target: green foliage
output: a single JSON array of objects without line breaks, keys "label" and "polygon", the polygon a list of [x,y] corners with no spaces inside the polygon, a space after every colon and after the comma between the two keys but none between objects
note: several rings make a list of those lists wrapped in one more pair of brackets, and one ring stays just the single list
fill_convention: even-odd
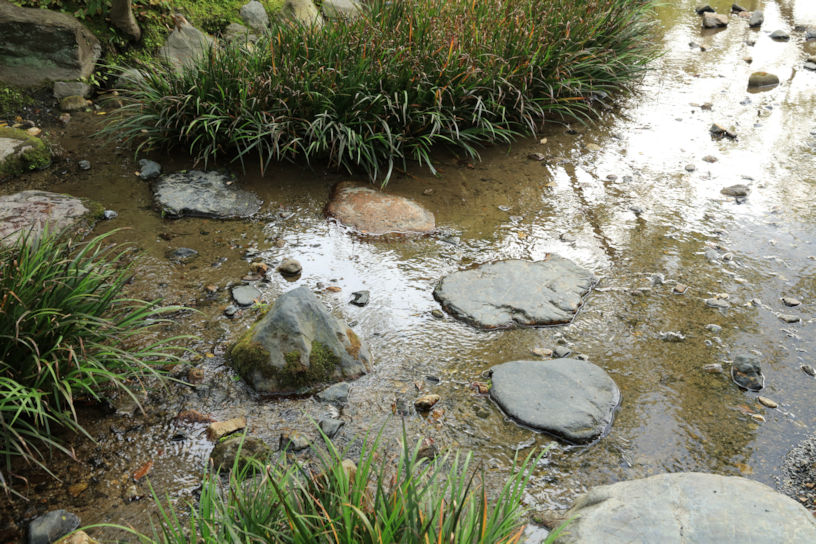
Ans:
[{"label": "green foliage", "polygon": [[33,104],[33,99],[29,96],[25,94],[19,89],[0,84],[0,119],[10,119],[21,113],[21,108]]},{"label": "green foliage", "polygon": [[[78,246],[57,233],[45,231],[38,238],[30,234],[9,245],[0,245],[0,452],[8,475],[13,457],[20,457],[45,469],[46,454],[53,448],[71,455],[52,435],[58,428],[86,434],[77,418],[76,401],[81,398],[98,399],[114,387],[135,398],[135,388],[143,386],[143,378],[161,375],[160,365],[178,362],[182,349],[176,345],[180,338],[155,339],[150,334],[169,320],[163,317],[181,309],[122,297],[121,291],[132,273],[128,260],[129,251],[106,243],[110,232]],[[10,486],[0,470],[0,488]]]},{"label": "green foliage", "polygon": [[386,183],[394,170],[413,160],[433,170],[431,148],[442,143],[474,159],[480,144],[509,141],[521,134],[534,133],[543,122],[552,117],[587,119],[595,101],[609,101],[644,71],[655,50],[651,41],[650,0],[414,0],[370,0],[359,18],[327,22],[322,28],[311,28],[283,19],[274,21],[271,34],[253,46],[241,44],[215,49],[195,67],[178,74],[168,67],[152,67],[146,81],[130,91],[130,100],[109,130],[140,142],[140,148],[181,147],[204,162],[226,155],[242,162],[257,155],[263,168],[277,160],[318,160],[351,172],[359,170]]},{"label": "green foliage", "polygon": [[153,495],[160,512],[159,525],[150,536],[138,535],[143,544],[219,543],[236,542],[248,543],[315,544],[468,543],[518,543],[523,531],[525,511],[521,505],[522,495],[539,458],[529,455],[516,469],[493,500],[488,499],[483,471],[472,471],[470,455],[447,456],[430,461],[419,456],[420,444],[411,448],[403,431],[403,445],[397,460],[391,460],[381,446],[381,435],[364,442],[357,464],[352,463],[322,434],[325,451],[317,448],[318,466],[316,471],[284,454],[272,466],[253,463],[243,467],[236,461],[226,486],[213,472],[205,476],[198,505],[190,505],[189,522],[180,521],[171,504],[164,505]]}]

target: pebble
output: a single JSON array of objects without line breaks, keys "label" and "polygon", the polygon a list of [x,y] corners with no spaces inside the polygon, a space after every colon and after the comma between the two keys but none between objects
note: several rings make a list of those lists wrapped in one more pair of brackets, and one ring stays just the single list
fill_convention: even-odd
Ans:
[{"label": "pebble", "polygon": [[731,11],[735,13],[739,13],[747,11],[746,10],[746,9],[739,5],[735,3],[733,3],[731,7]]},{"label": "pebble", "polygon": [[58,119],[63,126],[67,126],[71,119],[71,117],[70,113],[62,113],[58,118]]},{"label": "pebble", "polygon": [[719,325],[715,324],[707,324],[705,327],[708,331],[716,334],[720,332],[723,328]]},{"label": "pebble", "polygon": [[118,217],[118,213],[116,211],[112,210],[105,210],[103,213],[103,218],[106,220],[110,220],[114,219]]},{"label": "pebble", "polygon": [[782,297],[781,300],[785,305],[789,307],[793,307],[801,305],[801,301],[798,299],[791,297]]},{"label": "pebble", "polygon": [[231,293],[233,300],[240,306],[249,306],[255,303],[256,300],[260,300],[262,295],[260,291],[252,286],[246,285],[242,285],[231,288]]},{"label": "pebble", "polygon": [[808,61],[803,66],[805,69],[813,71],[816,71],[816,62],[812,62]]},{"label": "pebble", "polygon": [[751,414],[751,418],[756,421],[764,423],[767,420],[760,414]]},{"label": "pebble", "polygon": [[684,284],[679,284],[679,283],[674,286],[673,291],[676,294],[683,294],[688,290],[688,286]]},{"label": "pebble", "polygon": [[741,184],[736,184],[731,186],[725,187],[719,192],[724,195],[734,197],[746,197],[750,193],[750,189],[748,186]]},{"label": "pebble", "polygon": [[771,33],[770,36],[771,39],[779,41],[787,41],[791,38],[790,37],[788,33],[782,30],[776,30]]},{"label": "pebble", "polygon": [[704,13],[715,13],[715,10],[710,5],[706,4],[706,5],[699,6],[695,8],[695,12],[699,15],[701,15]]},{"label": "pebble", "polygon": [[779,314],[778,318],[786,323],[792,324],[793,323],[797,323],[801,321],[801,318],[798,316],[790,314]]},{"label": "pebble", "polygon": [[214,422],[209,425],[206,431],[207,438],[211,441],[217,441],[221,438],[229,434],[236,432],[245,428],[248,422],[244,416],[223,421]]},{"label": "pebble", "polygon": [[709,131],[713,136],[718,137],[725,137],[731,139],[735,139],[737,134],[733,131],[717,123],[713,123],[710,128]]},{"label": "pebble", "polygon": [[710,155],[707,155],[702,158],[703,161],[711,163],[717,162],[718,159],[714,156]]},{"label": "pebble", "polygon": [[558,345],[553,351],[553,358],[565,358],[569,356],[572,352],[572,351],[568,346]]},{"label": "pebble", "polygon": [[442,319],[444,318],[444,314],[440,309],[435,309],[431,311],[431,315],[435,318],[438,319]]},{"label": "pebble", "polygon": [[433,194],[433,192],[434,192],[432,188],[427,188],[423,190],[422,194],[426,196],[429,196]]},{"label": "pebble", "polygon": [[79,169],[87,171],[91,169],[91,163],[87,160],[81,160],[77,162]]},{"label": "pebble", "polygon": [[179,263],[184,263],[188,262],[192,260],[198,256],[198,252],[190,248],[182,247],[170,251],[166,254],[168,259]]},{"label": "pebble", "polygon": [[688,164],[685,166],[685,170],[688,172],[692,172],[696,171],[696,166],[692,164]]},{"label": "pebble", "polygon": [[37,137],[41,135],[43,130],[38,127],[31,127],[25,130],[25,132],[30,136]]},{"label": "pebble", "polygon": [[332,438],[338,433],[340,429],[344,424],[343,420],[336,419],[328,417],[320,419],[318,423],[321,430],[325,433],[327,437]]},{"label": "pebble", "polygon": [[567,233],[565,232],[560,235],[559,238],[562,242],[571,243],[575,242],[578,239],[573,234]]},{"label": "pebble", "polygon": [[240,309],[236,306],[231,304],[224,309],[224,315],[230,318],[234,317],[235,315],[239,310]]},{"label": "pebble", "polygon": [[806,364],[802,364],[800,368],[808,375],[816,377],[816,369],[815,369],[811,366]]},{"label": "pebble", "polygon": [[730,308],[730,303],[725,300],[717,298],[709,298],[704,301],[706,305],[713,308],[724,309]]},{"label": "pebble", "polygon": [[597,152],[601,150],[601,147],[597,144],[593,143],[589,143],[585,145],[586,149],[591,152]]},{"label": "pebble", "polygon": [[778,407],[778,403],[766,397],[760,396],[758,396],[757,399],[759,403],[769,408],[773,409]]},{"label": "pebble", "polygon": [[285,431],[280,435],[279,444],[279,450],[301,451],[309,447],[310,443],[309,439],[299,431]]},{"label": "pebble", "polygon": [[709,363],[711,364],[706,364],[702,367],[704,372],[709,373],[722,373],[723,369],[722,364],[718,363]]},{"label": "pebble", "polygon": [[536,152],[537,153],[532,153],[527,156],[528,160],[539,161],[543,161],[547,158],[544,154]]},{"label": "pebble", "polygon": [[427,412],[442,399],[438,394],[428,394],[418,398],[414,401],[414,405],[417,411],[422,412]]},{"label": "pebble", "polygon": [[140,170],[139,175],[140,179],[147,181],[157,178],[161,173],[161,165],[154,161],[146,159],[139,159]]},{"label": "pebble", "polygon": [[300,263],[296,260],[291,258],[287,258],[279,265],[277,269],[282,275],[287,276],[296,276],[302,272],[302,267]]},{"label": "pebble", "polygon": [[370,296],[370,292],[367,290],[360,290],[362,291],[352,292],[352,299],[350,303],[360,307],[366,306],[369,302]]},{"label": "pebble", "polygon": [[668,332],[659,332],[659,338],[664,341],[669,342],[673,342],[673,343],[685,341],[686,337],[681,332],[675,331],[670,331]]},{"label": "pebble", "polygon": [[630,205],[628,209],[633,212],[636,216],[640,216],[644,211],[645,210],[641,207],[637,205]]},{"label": "pebble", "polygon": [[317,399],[323,402],[338,404],[343,404],[347,402],[350,389],[348,382],[340,382],[329,387],[316,394]]},{"label": "pebble", "polygon": [[535,347],[531,349],[531,353],[536,356],[540,357],[545,358],[551,357],[553,354],[553,350],[547,348],[539,347]]}]

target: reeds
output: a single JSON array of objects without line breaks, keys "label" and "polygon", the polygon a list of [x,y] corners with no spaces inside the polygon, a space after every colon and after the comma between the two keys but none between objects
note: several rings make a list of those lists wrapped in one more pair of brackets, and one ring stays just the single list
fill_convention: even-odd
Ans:
[{"label": "reeds", "polygon": [[179,338],[148,339],[145,334],[166,322],[163,316],[180,309],[122,297],[121,291],[132,274],[128,257],[129,251],[107,243],[111,232],[76,245],[59,233],[46,230],[39,237],[21,236],[14,244],[0,246],[0,457],[4,465],[0,468],[0,488],[10,489],[12,483],[3,476],[10,474],[12,458],[19,457],[46,470],[50,452],[56,449],[70,456],[72,452],[53,436],[59,429],[86,434],[77,417],[76,402],[80,399],[98,400],[113,387],[134,397],[144,378],[160,374],[159,366],[178,361],[181,349],[175,345]]},{"label": "reeds", "polygon": [[526,512],[521,503],[522,495],[540,456],[530,455],[519,464],[495,496],[489,499],[482,471],[473,471],[470,455],[445,456],[431,460],[420,457],[420,443],[411,448],[403,431],[402,445],[396,459],[390,459],[378,435],[372,440],[365,440],[355,464],[323,434],[323,449],[313,448],[317,453],[317,466],[310,466],[283,453],[270,465],[254,462],[240,467],[237,460],[226,483],[213,470],[204,477],[199,502],[190,505],[189,514],[178,516],[172,504],[164,504],[154,495],[159,511],[159,521],[151,537],[125,528],[144,544],[220,543],[345,544],[465,544],[518,543],[523,533]]},{"label": "reeds", "polygon": [[385,184],[395,170],[415,161],[434,171],[431,150],[440,144],[476,159],[480,145],[511,140],[521,135],[535,133],[547,119],[589,119],[596,101],[610,101],[626,90],[655,54],[649,14],[652,0],[370,0],[357,18],[329,22],[319,29],[280,19],[257,44],[236,44],[214,49],[195,66],[179,74],[163,66],[150,66],[144,80],[131,86],[125,94],[126,104],[106,130],[138,142],[141,149],[179,147],[204,163],[219,157],[242,162],[257,157],[263,170],[275,161],[302,159],[353,172],[362,171]]}]

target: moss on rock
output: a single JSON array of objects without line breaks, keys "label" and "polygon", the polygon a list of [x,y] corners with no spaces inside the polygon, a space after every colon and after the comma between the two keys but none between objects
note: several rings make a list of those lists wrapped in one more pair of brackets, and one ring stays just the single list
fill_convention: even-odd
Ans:
[{"label": "moss on rock", "polygon": [[8,127],[0,127],[0,138],[20,141],[20,151],[9,155],[0,162],[0,177],[9,177],[18,175],[28,171],[46,168],[51,162],[51,153],[45,142],[39,138],[30,135],[19,129]]},{"label": "moss on rock", "polygon": [[295,350],[284,354],[285,366],[279,373],[277,377],[279,384],[287,388],[300,388],[329,380],[340,362],[340,358],[321,342],[314,340],[311,345],[311,349],[307,365],[303,362],[301,353]]},{"label": "moss on rock", "polygon": [[238,373],[246,379],[247,375],[254,369],[264,369],[270,357],[268,350],[260,343],[254,340],[255,325],[234,344],[230,350],[230,358],[233,366]]}]

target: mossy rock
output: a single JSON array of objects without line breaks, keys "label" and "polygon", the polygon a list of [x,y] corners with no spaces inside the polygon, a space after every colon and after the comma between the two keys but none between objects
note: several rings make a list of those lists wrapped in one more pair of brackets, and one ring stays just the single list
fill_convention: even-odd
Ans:
[{"label": "mossy rock", "polygon": [[367,345],[341,320],[331,315],[327,308],[305,287],[299,287],[280,296],[266,314],[262,317],[231,347],[229,355],[232,366],[255,390],[267,393],[289,394],[310,392],[325,384],[356,378],[369,370],[370,357]]},{"label": "mossy rock", "polygon": [[51,162],[51,153],[45,142],[40,138],[27,134],[24,130],[8,127],[0,127],[0,179],[12,177],[30,171],[46,168]]}]

